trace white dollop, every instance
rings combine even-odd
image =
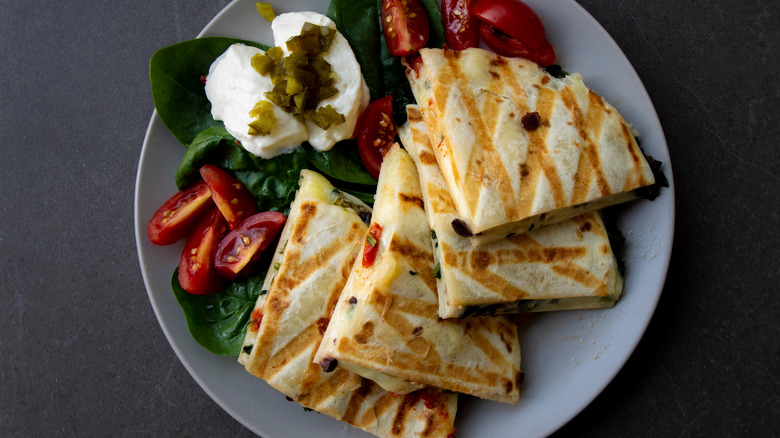
[[[316,149],[321,151],[330,150],[337,141],[352,138],[358,117],[368,105],[370,97],[368,88],[363,78],[360,67],[348,42],[341,33],[337,32],[329,49],[324,55],[324,59],[329,63],[336,74],[334,86],[338,89],[338,93],[320,102],[318,107],[331,106],[347,120],[343,124],[332,126],[327,130],[323,130],[307,119],[306,124],[308,130],[308,141]],[[320,26],[326,26],[336,30],[336,24],[325,15],[313,12],[293,12],[279,15],[272,21],[272,28],[275,44],[284,50],[285,55],[290,54],[285,43],[291,38],[300,34],[303,26],[306,22]]]
[[[266,100],[264,92],[272,90],[273,86],[268,77],[261,76],[251,67],[251,58],[256,54],[264,54],[263,50],[242,44],[234,44],[215,60],[210,67],[206,82],[205,91],[212,107],[211,112],[213,119],[223,121],[228,132],[236,138],[248,152],[266,159],[288,152],[297,147],[308,137],[306,125],[298,118],[273,105],[273,111],[277,122],[269,135],[248,135],[248,128],[253,119],[249,114],[259,100]]]

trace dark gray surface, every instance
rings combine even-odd
[[[137,162],[152,106],[147,73],[148,59],[156,48],[194,37],[227,2],[169,1],[84,2],[0,1],[0,131],[4,140],[0,157],[0,282],[4,304],[0,322],[0,436],[253,436],[201,391],[175,356],[157,323],[145,292],[137,259],[133,226],[133,199]],[[774,436],[780,433],[780,329],[777,286],[780,279],[780,162],[778,155],[780,3],[768,1],[654,2],[589,0],[580,2],[613,36],[643,79],[665,131],[675,171],[677,203],[676,237],[670,270],[659,307],[639,347],[613,382],[586,410],[558,432],[559,436]]]

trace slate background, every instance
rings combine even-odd
[[[148,58],[157,48],[194,37],[228,2],[199,0],[175,1],[54,2],[0,0],[0,264],[0,436],[253,436],[206,395],[184,369],[161,332],[146,295],[136,255],[133,225],[133,198],[138,156],[153,107],[147,77]],[[743,2],[581,0],[581,4],[606,28],[633,64],[651,96],[665,131],[675,171],[677,208],[676,238],[668,278],[657,310],[641,343],[619,375],[589,407],[554,436],[766,436],[780,435],[780,329],[777,288],[780,277],[780,161],[778,157],[780,2],[752,0]]]

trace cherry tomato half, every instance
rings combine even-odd
[[[521,41],[533,49],[539,49],[545,41],[545,30],[540,18],[528,5],[518,0],[482,0],[475,3],[470,10],[471,14],[483,22],[487,23],[514,38]]]
[[[393,114],[392,94],[371,103],[360,116],[356,125],[355,136],[357,140],[359,154],[365,166],[371,175],[378,178],[383,158],[394,142],[396,130]]]
[[[222,213],[228,225],[231,230],[235,229],[246,218],[257,212],[256,203],[246,188],[236,179],[224,170],[218,167],[207,164],[200,168],[200,173],[211,191],[211,196],[215,203]]]
[[[412,54],[426,45],[429,35],[429,23],[427,13],[419,0],[382,0],[381,20],[383,33],[390,53],[396,56],[402,56]]]
[[[276,239],[285,223],[286,217],[280,212],[261,212],[249,217],[242,222],[239,227],[227,234],[218,245],[215,257],[215,268],[223,276],[230,280],[237,278],[240,274],[244,274],[250,271],[253,265],[272,242]]]
[[[446,41],[449,48],[455,50],[464,50],[471,47],[476,47],[479,41],[478,30],[478,20],[473,17],[469,11],[470,7],[477,0],[441,0],[441,9]]]
[[[204,182],[198,182],[190,188],[180,191],[167,200],[154,214],[147,227],[147,233],[151,242],[157,245],[169,245],[189,235],[201,219],[213,206],[210,190]]]
[[[224,280],[217,272],[214,266],[215,253],[220,242],[229,231],[226,221],[218,208],[214,208],[201,221],[198,226],[188,239],[181,254],[178,271],[178,279],[182,288],[189,293],[202,295],[215,293],[220,291],[224,285]]]
[[[554,47],[545,40],[540,49],[533,49],[521,41],[517,40],[486,23],[481,23],[479,27],[479,33],[482,40],[490,49],[500,55],[510,57],[523,57],[539,64],[539,66],[544,67],[554,64],[556,55]]]
[[[376,223],[372,223],[366,235],[363,248],[362,266],[365,268],[369,267],[374,264],[382,231],[382,227]]]

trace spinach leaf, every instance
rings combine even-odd
[[[305,150],[299,146],[291,152],[267,160],[254,156],[238,145],[233,137],[222,127],[213,127],[203,131],[193,140],[183,158],[176,173],[176,184],[180,190],[201,179],[199,169],[205,164],[211,164],[230,171],[249,191],[255,200],[259,211],[279,211],[286,214],[297,190],[300,171],[309,167],[308,156]]]
[[[376,185],[377,181],[367,170],[363,164],[357,150],[356,140],[346,140],[337,143],[331,150],[322,152],[307,146],[308,157],[311,164],[322,173],[333,178],[346,182],[367,185]]]
[[[149,69],[151,89],[155,107],[161,120],[177,140],[184,145],[189,145],[198,134],[209,127],[222,126],[221,122],[215,121],[210,114],[211,106],[205,95],[205,91],[200,79],[201,75],[207,75],[211,63],[232,44],[241,43],[265,49],[268,47],[255,42],[231,38],[217,37],[208,37],[185,41],[158,50],[151,57]]]
[[[286,215],[297,191],[300,171],[309,167],[308,157],[304,148],[300,147],[288,153],[267,160],[252,156],[253,166],[233,172],[234,176],[250,191],[257,201],[258,211],[279,211]]]
[[[341,190],[354,196],[370,206],[373,206],[375,199],[375,193],[369,193],[358,190],[343,187],[339,190]]]
[[[254,165],[251,155],[237,144],[233,136],[229,134],[224,127],[211,127],[198,134],[189,146],[177,170],[175,178],[177,187],[181,190],[201,179],[199,169],[205,164],[211,164],[226,169],[237,170],[249,168]]]
[[[361,68],[361,71],[370,91],[371,101],[384,96],[383,71],[382,66],[375,62],[379,59],[380,43],[385,44],[379,39],[382,32],[378,19],[379,13],[376,0],[330,0],[326,15],[334,21],[337,27],[349,43]]]
[[[185,315],[189,331],[195,340],[202,346],[215,354],[227,356],[238,356],[242,346],[251,312],[259,295],[265,275],[265,271],[238,279],[216,294],[208,295],[194,295],[183,290],[178,281],[178,267],[174,272],[171,283],[174,294]]]

